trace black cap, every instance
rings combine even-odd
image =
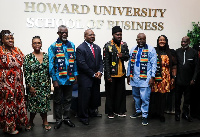
[[[122,32],[122,28],[121,30],[120,26],[114,26],[112,29],[112,35],[118,32]]]

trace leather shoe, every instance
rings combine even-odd
[[[71,122],[72,121],[68,119],[64,119],[64,124],[65,124],[71,127],[75,127],[75,124]]]
[[[182,114],[182,118],[190,122],[192,122],[192,118],[186,114]]]
[[[62,123],[62,121],[57,121],[54,126],[54,129],[59,129],[61,127]]]
[[[80,120],[80,122],[81,122],[85,125],[89,125],[89,121],[87,120]]]
[[[180,121],[180,115],[178,114],[175,115],[175,120],[178,121]]]

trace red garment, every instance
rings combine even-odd
[[[20,126],[27,125],[28,122],[27,113],[25,106],[23,88],[23,75],[21,67],[22,67],[24,54],[18,49],[19,48],[13,47],[11,51],[5,49],[5,46],[0,46],[0,128],[4,128],[4,132],[15,130],[16,126]]]
[[[92,44],[91,43],[91,49],[94,57],[95,59],[95,52]]]

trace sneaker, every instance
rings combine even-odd
[[[141,111],[140,113],[136,113],[130,116],[130,118],[135,118],[143,116],[142,115]]]
[[[148,124],[147,118],[143,118],[142,123],[142,125],[147,126]]]
[[[110,119],[114,119],[114,115],[113,114],[109,114],[108,117]]]
[[[118,114],[118,117],[126,117],[126,114],[125,113],[122,113]]]

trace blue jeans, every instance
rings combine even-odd
[[[136,112],[138,113],[142,112],[142,117],[143,117],[147,118],[148,116],[149,104],[150,98],[151,88],[149,87],[136,87],[132,86],[132,92],[134,101],[135,99],[135,104]]]

